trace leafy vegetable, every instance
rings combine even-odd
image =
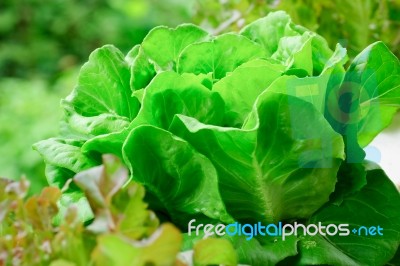
[[[249,221],[277,222],[283,219],[308,217],[324,203],[334,188],[336,181],[336,173],[343,155],[343,146],[341,137],[331,129],[326,120],[310,104],[296,98],[266,91],[258,99],[255,112],[253,112],[242,129],[226,129],[199,124],[196,120],[179,116],[180,121],[171,125],[171,130],[194,145],[198,150],[210,158],[216,167],[219,174],[221,194],[234,218],[244,221]],[[308,124],[300,123],[300,117],[308,117]],[[303,193],[311,186],[315,189],[312,193]],[[244,209],[234,207],[243,205]],[[323,183],[319,180],[324,177]]]
[[[65,115],[62,134],[59,138],[42,141],[35,145],[48,165],[47,178],[52,185],[65,188],[60,203],[62,216],[74,202],[81,204],[79,216],[90,225],[85,229],[97,233],[101,232],[91,258],[97,264],[126,264],[128,260],[141,265],[145,263],[168,265],[175,263],[176,254],[181,247],[194,250],[194,263],[200,265],[219,263],[229,264],[274,265],[279,263],[341,265],[385,264],[394,256],[399,245],[400,217],[398,213],[400,195],[381,170],[373,170],[365,166],[363,146],[387,126],[398,107],[400,61],[381,43],[374,43],[356,58],[348,69],[344,67],[347,57],[345,49],[338,44],[333,52],[322,37],[292,22],[285,12],[275,12],[248,25],[239,33],[230,33],[212,37],[199,27],[185,24],[174,29],[159,27],[150,32],[141,45],[134,47],[126,57],[113,46],[105,46],[96,50],[82,68],[77,86],[64,102]],[[298,224],[305,226],[316,223],[329,224],[347,224],[352,227],[381,225],[387,234],[373,236],[294,235],[284,240],[256,235],[249,241],[239,236],[205,239],[184,239],[183,246],[181,236],[172,225],[165,225],[155,231],[158,225],[140,200],[143,195],[137,182],[147,190],[145,200],[160,219],[174,224],[184,233],[188,233],[188,222],[195,218],[199,223],[227,224],[232,222]],[[99,167],[101,154],[114,153],[129,169],[129,180],[125,171],[107,163]],[[137,239],[148,238],[152,240],[137,243]],[[119,250],[126,252],[127,256],[117,256]],[[150,256],[157,250],[161,257]],[[369,256],[361,256],[369,249]]]
[[[189,217],[195,217],[200,220],[204,220],[208,217],[217,221],[231,222],[232,220],[226,211],[224,204],[219,193],[217,174],[211,162],[204,156],[195,151],[186,141],[180,139],[169,132],[150,126],[141,126],[132,130],[123,148],[125,159],[129,164],[133,179],[147,186],[149,191],[155,199],[156,210],[166,212],[174,222],[184,228],[189,221]],[[151,153],[146,153],[146,150],[151,150]],[[153,138],[146,138],[150,135]]]
[[[325,225],[335,223],[333,224],[345,223],[350,225],[350,228],[356,228],[361,225],[369,227],[378,225],[384,229],[383,236],[377,235],[360,236],[352,232],[348,237],[334,236],[325,236],[305,237],[299,241],[299,247],[301,256],[299,259],[299,264],[310,264],[357,265],[383,265],[390,260],[398,248],[400,241],[400,222],[398,210],[400,208],[399,193],[385,174],[380,168],[367,171],[366,176],[367,182],[360,191],[345,197],[342,203],[329,203],[311,217],[310,222],[314,223],[321,222]],[[385,194],[381,193],[385,190]]]
[[[174,225],[166,223],[160,226],[158,220],[143,201],[144,190],[141,185],[132,182],[122,189],[123,184],[128,178],[128,173],[118,160],[112,157],[105,156],[103,165],[82,172],[75,176],[74,181],[84,190],[94,214],[94,219],[86,229],[77,214],[78,210],[74,205],[69,206],[61,223],[57,226],[53,224],[52,220],[58,212],[57,202],[62,192],[56,187],[46,187],[39,196],[35,196],[25,199],[26,193],[29,185],[25,179],[19,182],[10,182],[0,181],[6,185],[0,187],[0,204],[1,208],[0,217],[1,226],[0,245],[1,252],[0,261],[2,265],[18,264],[25,265],[130,265],[180,265],[177,256],[180,248],[181,236],[179,231]],[[160,254],[155,258],[154,254]]]

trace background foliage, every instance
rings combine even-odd
[[[195,14],[194,21],[209,29],[217,33],[228,31],[237,31],[244,25],[255,20],[260,17],[265,16],[268,12],[278,10],[285,10],[291,17],[295,23],[306,27],[313,31],[315,31],[327,39],[331,47],[335,47],[336,43],[340,42],[343,46],[348,48],[350,56],[354,56],[369,44],[376,41],[381,40],[388,44],[391,50],[399,57],[400,53],[400,0],[340,0],[336,1],[324,0],[315,1],[311,0],[228,0],[221,1],[206,0],[200,0],[195,3]]]
[[[112,43],[125,53],[135,44],[141,42],[148,30],[157,25],[162,24],[172,26],[185,22],[192,22],[208,29],[215,34],[230,31],[237,31],[245,24],[265,15],[270,11],[282,9],[288,12],[295,22],[316,31],[329,41],[332,49],[338,41],[348,48],[350,56],[354,56],[369,44],[377,40],[383,40],[398,57],[400,56],[400,0],[341,0],[337,1],[319,0],[190,0],[186,1],[172,0],[159,1],[155,0],[91,0],[86,1],[6,0],[0,1],[0,176],[17,179],[24,174],[29,178],[35,177],[31,187],[35,192],[45,183],[43,176],[43,164],[39,156],[30,147],[35,142],[53,135],[58,130],[54,126],[60,116],[59,99],[65,97],[75,84],[79,66],[85,61],[92,50],[105,44]]]

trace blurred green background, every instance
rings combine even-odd
[[[231,31],[236,31],[246,24],[275,10],[285,10],[290,14],[295,22],[317,32],[328,40],[332,49],[338,41],[348,49],[350,57],[354,56],[369,44],[382,39],[399,58],[400,52],[400,0],[339,0],[335,1],[321,0],[317,1],[305,0],[123,0],[0,0],[0,176],[16,179],[25,174],[33,183],[32,190],[36,191],[46,183],[44,176],[44,166],[40,157],[32,150],[31,145],[36,141],[57,135],[58,121],[62,114],[59,108],[60,99],[66,96],[74,86],[80,66],[86,61],[91,51],[105,44],[113,44],[126,53],[132,47],[141,41],[149,30],[158,25],[176,26],[181,23],[190,22],[200,25],[215,34]]]

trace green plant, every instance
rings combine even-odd
[[[131,182],[138,182],[146,188],[145,200],[160,219],[172,222],[184,232],[193,218],[202,223],[267,223],[338,224],[348,224],[352,227],[378,225],[386,230],[384,235],[314,236],[293,236],[283,241],[273,237],[258,237],[246,242],[243,237],[225,237],[237,252],[239,262],[254,265],[294,264],[355,265],[384,265],[395,255],[400,240],[400,194],[381,169],[364,161],[363,148],[390,123],[392,117],[400,106],[400,62],[381,41],[372,44],[356,57],[347,70],[343,66],[347,60],[346,50],[338,44],[333,52],[322,37],[292,22],[285,12],[275,12],[246,26],[239,34],[229,33],[214,37],[195,25],[185,24],[176,28],[158,27],[152,30],[140,45],[136,46],[125,56],[115,47],[108,45],[94,51],[80,72],[78,85],[62,104],[65,114],[62,124],[60,137],[39,142],[35,146],[47,163],[46,174],[50,184],[65,188],[60,200],[61,213],[72,204],[78,204],[80,218],[89,222],[94,217],[83,191],[70,180],[78,173],[101,164],[101,155],[110,153],[119,157],[129,169]],[[191,249],[195,240],[185,235],[185,247]],[[90,183],[91,176],[78,178]]]
[[[128,177],[128,172],[115,158],[105,156],[104,165],[84,171],[75,177],[76,184],[85,192],[95,216],[91,225],[85,228],[83,222],[79,217],[77,206],[70,206],[66,211],[63,217],[63,221],[54,226],[53,220],[58,212],[57,202],[62,192],[56,187],[45,187],[40,195],[25,198],[29,184],[26,180],[15,182],[1,180],[0,197],[1,208],[0,217],[0,265],[50,265],[54,266],[75,265],[149,265],[145,263],[156,265],[179,265],[176,256],[179,250],[182,238],[175,226],[166,223],[160,226],[158,220],[142,200],[144,193],[143,187],[132,182],[122,189],[122,186]],[[161,256],[154,257],[155,252]],[[151,236],[151,240],[143,241]],[[120,256],[120,252],[124,252],[124,256]]]
[[[163,1],[162,4],[146,0],[129,1],[125,0],[114,1],[108,0],[92,0],[84,2],[76,0],[60,1],[24,0],[24,2],[11,0],[3,0],[0,4],[0,76],[29,78],[34,77],[43,77],[47,80],[53,80],[57,78],[60,72],[80,64],[94,48],[113,42],[121,51],[128,51],[132,45],[139,43],[150,29],[161,22],[170,25],[175,25],[190,18],[188,11],[183,7],[186,5],[172,0]],[[166,17],[165,7],[172,8],[173,16],[169,10]]]

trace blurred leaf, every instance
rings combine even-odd
[[[76,264],[65,260],[60,259],[58,260],[52,261],[49,266],[77,266]]]
[[[198,241],[194,246],[194,253],[193,257],[194,265],[197,266],[218,265],[235,266],[237,265],[237,255],[233,247],[229,241],[225,239],[210,238]]]
[[[144,196],[144,189],[138,184],[132,182],[128,184],[123,188],[123,186],[128,180],[128,171],[117,158],[109,155],[103,155],[103,165],[95,167],[77,174],[73,179],[83,191],[87,197],[95,217],[93,221],[86,229],[96,233],[119,232],[134,239],[139,239],[150,235],[158,227],[158,221],[153,213],[147,210],[147,205],[142,201]]]
[[[118,266],[145,266],[149,265],[160,266],[175,265],[176,261],[176,257],[180,249],[182,238],[179,231],[172,224],[163,224],[150,238],[140,242],[132,241],[119,235],[114,234],[104,235],[99,237],[97,246],[92,255],[94,265],[101,266],[107,266],[111,265]]]
[[[57,214],[58,210],[57,206],[57,202],[61,196],[61,192],[58,188],[52,187],[45,187],[39,196],[34,196],[28,199],[23,207],[26,209],[27,216],[30,221],[31,225],[37,230],[46,230],[50,231],[53,216]]]
[[[85,228],[80,215],[80,206],[72,205],[66,208],[59,223],[55,224],[52,222],[58,211],[57,202],[60,198],[61,192],[57,187],[45,187],[40,195],[30,197],[25,199],[29,184],[24,180],[17,182],[10,182],[0,179],[0,184],[6,184],[0,188],[0,265],[27,265],[31,266],[52,265],[60,266],[81,265],[156,265],[165,266],[169,265],[184,266],[181,262],[176,259],[181,246],[182,237],[178,229],[170,224],[164,224],[159,228],[158,220],[143,201],[144,191],[143,187],[132,182],[125,187],[121,187],[127,179],[127,171],[115,157],[105,156],[104,161],[103,172],[99,172],[99,166],[77,175],[76,180],[88,188],[86,192],[94,209],[94,222]],[[108,226],[104,231],[91,229],[102,229],[98,226],[102,221]],[[104,213],[108,213],[112,220],[104,220]]]

